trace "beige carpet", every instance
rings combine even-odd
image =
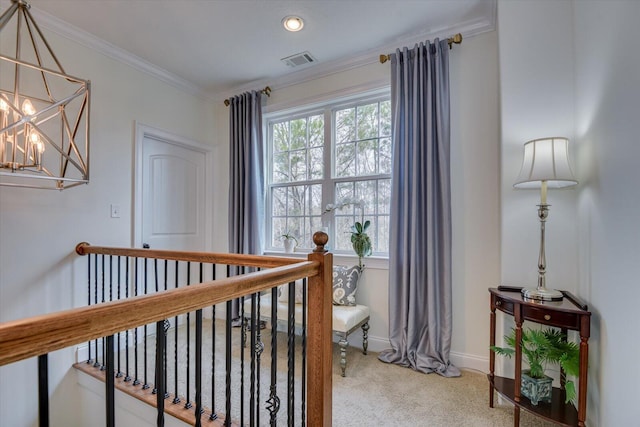
[[[473,427],[513,427],[513,406],[509,404],[500,405],[492,409],[488,407],[488,381],[484,373],[463,370],[460,378],[445,378],[435,374],[422,374],[407,368],[387,364],[379,361],[375,352],[365,356],[357,348],[349,348],[347,377],[341,378],[336,362],[338,353],[334,350],[333,401],[333,426],[367,426],[390,425],[394,426]],[[522,410],[520,426],[548,427],[555,424],[546,423]]]
[[[333,425],[341,427],[392,426],[461,427],[513,427],[513,406],[507,403],[499,404],[496,396],[496,408],[488,408],[488,382],[485,373],[465,370],[459,378],[445,378],[435,374],[421,374],[410,369],[384,363],[378,360],[376,353],[362,354],[360,349],[349,347],[347,357],[347,376],[343,378],[340,374],[338,347],[335,343],[333,358]],[[286,334],[278,333],[278,393],[282,400],[278,418],[278,426],[287,426],[286,389]],[[235,422],[240,420],[240,328],[233,328],[232,415]],[[223,413],[225,380],[223,342],[224,332],[223,323],[218,323],[216,343],[217,348],[215,381],[216,410]],[[268,398],[270,357],[270,330],[265,328],[262,332],[265,349],[262,355],[260,392],[261,396],[260,425],[268,425],[268,413],[263,402]],[[211,408],[211,343],[210,322],[205,321],[203,347],[203,366],[205,370],[203,381],[203,403],[206,408]],[[185,401],[186,328],[182,325],[179,329],[179,395],[183,396],[181,406]],[[250,357],[245,347],[244,386],[245,425],[249,418]],[[295,405],[296,411],[295,426],[300,425],[300,351],[298,347],[296,362],[297,375]],[[554,426],[522,410],[520,425],[524,427],[545,427]],[[172,328],[168,335],[168,348],[169,392],[173,392],[175,384],[172,379],[174,338]],[[148,363],[148,378],[153,378],[153,357],[154,339],[150,337],[147,344],[150,351]],[[196,395],[193,389],[195,382],[192,376],[190,397],[193,401]],[[190,353],[192,375],[195,364],[192,346]],[[192,324],[190,332],[191,342],[195,341],[195,329]],[[138,363],[141,378],[143,361],[141,354]]]

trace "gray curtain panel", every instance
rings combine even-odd
[[[393,153],[390,231],[389,274],[389,330],[391,349],[383,351],[379,357],[383,362],[394,363],[427,373],[434,372],[447,377],[460,376],[460,371],[449,362],[452,326],[451,302],[451,219],[450,196],[450,143],[448,46],[447,40],[421,43],[410,50],[406,48],[391,55],[391,93],[393,138],[394,142]]]
[[[262,135],[262,120],[261,91],[252,91],[230,98],[229,112],[230,142],[230,176],[229,199],[229,249],[230,253],[247,254],[261,254],[263,250],[264,194],[264,169]],[[232,305],[232,319],[239,320],[239,303],[236,299]],[[230,271],[231,276],[244,272],[232,267]]]

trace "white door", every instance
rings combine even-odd
[[[211,221],[209,205],[210,197],[209,168],[210,151],[201,145],[147,126],[137,125],[136,149],[137,157],[135,207],[136,205],[134,246],[141,247],[146,244],[155,249],[164,249],[198,251],[204,251],[210,249],[209,234]]]

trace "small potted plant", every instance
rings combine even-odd
[[[529,370],[522,371],[521,392],[524,396],[528,397],[533,405],[537,405],[539,401],[550,402],[552,391],[552,378],[545,375],[545,365],[559,365],[568,376],[577,376],[579,372],[579,348],[576,343],[567,341],[561,332],[556,329],[548,328],[543,330],[523,329],[521,344],[522,353],[529,366]],[[507,347],[491,346],[491,350],[498,354],[510,357],[515,354],[515,329],[512,329],[511,334],[504,337]],[[567,380],[564,387],[565,391],[565,402],[575,400],[576,394],[575,385],[572,381]]]
[[[370,256],[372,253],[372,246],[370,238],[366,232],[366,231],[370,225],[370,221],[368,220],[363,223],[356,221],[354,225],[351,228],[351,240],[352,246],[359,259],[359,267],[362,272],[363,266],[362,259],[366,256]]]
[[[364,221],[364,202],[361,200],[354,200],[348,199],[338,204],[331,204],[327,205],[324,213],[328,213],[337,209],[341,209],[352,205],[360,209],[361,213],[361,221],[356,221],[350,230],[351,234],[351,241],[353,249],[359,259],[358,267],[362,273],[364,266],[362,260],[363,258],[372,254],[372,244],[370,238],[366,232],[371,224],[370,220]]]
[[[285,253],[293,253],[293,252],[295,248],[298,244],[298,242],[295,236],[289,232],[283,233],[280,237],[283,241]]]

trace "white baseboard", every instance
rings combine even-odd
[[[485,373],[489,373],[489,358],[470,354],[455,352],[451,351],[450,354],[450,360],[453,365],[459,368],[466,369],[470,369],[478,371]]]
[[[489,373],[489,358],[470,354],[451,351],[450,356],[451,363],[459,368],[476,370],[485,373]],[[368,350],[375,352],[379,352],[391,348],[388,337],[382,337],[369,335],[368,340]],[[358,330],[348,336],[349,345],[358,348],[362,348],[362,331]],[[77,346],[76,353],[76,362],[86,361],[88,358],[88,346],[87,343]],[[125,343],[124,334],[121,337],[121,346],[124,348]],[[337,335],[333,334],[334,343],[338,341]],[[132,336],[130,336],[130,344],[132,344]],[[139,340],[143,337],[139,336]],[[94,348],[91,352],[95,352]]]
[[[489,357],[482,357],[475,355],[451,351],[450,354],[450,360],[453,365],[459,368],[475,370],[485,373],[489,372]],[[375,352],[380,352],[387,349],[390,349],[391,347],[388,337],[381,337],[369,335],[368,340],[369,341],[368,350]],[[356,331],[349,336],[349,345],[358,348],[362,348],[362,335],[361,331]],[[333,340],[336,341],[335,335]]]
[[[451,351],[450,354],[450,360],[453,365],[459,368],[479,371],[485,373],[489,372],[489,357],[482,357],[475,355]],[[369,342],[368,347],[369,351],[378,352],[391,348],[391,346],[388,338],[369,335],[368,340]],[[362,347],[362,331],[356,331],[348,337],[349,345],[358,348]],[[334,341],[337,342],[336,336],[334,334]]]

